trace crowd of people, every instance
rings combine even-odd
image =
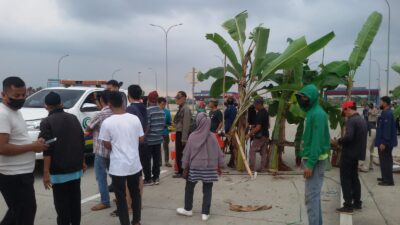
[[[217,182],[225,163],[220,139],[222,135],[226,135],[228,140],[226,148],[232,156],[227,167],[235,167],[237,151],[233,143],[228,143],[237,113],[237,105],[233,97],[226,98],[224,113],[218,107],[219,101],[213,98],[208,102],[209,114],[205,110],[205,103],[200,103],[195,116],[186,102],[187,96],[184,91],[179,91],[175,98],[178,110],[173,119],[167,107],[167,100],[159,96],[156,91],[151,91],[145,99],[140,85],[129,85],[127,99],[120,91],[121,83],[114,80],[108,81],[105,90],[96,94],[96,101],[100,111],[93,117],[84,132],[77,117],[64,111],[62,97],[55,92],[50,92],[44,99],[43,103],[49,115],[41,121],[38,139],[32,143],[29,138],[25,122],[20,111],[26,98],[26,84],[20,77],[8,77],[3,81],[2,102],[0,107],[0,190],[9,209],[0,224],[5,225],[33,225],[37,208],[33,184],[34,182],[35,153],[43,152],[43,183],[45,188],[53,191],[54,205],[57,215],[57,225],[79,225],[81,220],[81,177],[87,168],[84,155],[85,135],[93,135],[94,169],[100,195],[100,203],[92,207],[93,211],[103,210],[111,207],[110,186],[115,194],[117,209],[110,215],[118,217],[121,225],[138,225],[141,221],[142,198],[144,186],[160,185],[160,168],[164,162],[164,166],[171,167],[169,156],[170,126],[175,128],[176,169],[173,178],[182,178],[186,180],[184,207],[176,209],[179,215],[192,216],[194,188],[199,181],[203,183],[202,221],[207,221],[210,216],[213,183]],[[397,144],[397,132],[390,99],[386,96],[381,98],[380,111],[371,104],[361,116],[357,111],[357,107],[355,101],[347,101],[342,104],[342,115],[346,118],[344,134],[340,139],[331,139],[327,114],[319,104],[319,93],[315,85],[308,85],[296,94],[298,104],[306,112],[305,125],[301,155],[303,159],[305,183],[305,201],[310,225],[322,225],[321,192],[326,164],[332,144],[338,144],[342,146],[340,169],[340,178],[345,202],[343,207],[336,209],[340,213],[351,213],[362,208],[361,187],[357,171],[369,171],[372,167],[372,154],[375,146],[378,150],[382,177],[378,179],[380,186],[394,186],[392,170],[393,165],[392,150]],[[257,97],[248,112],[248,129],[246,140],[251,142],[249,149],[249,164],[252,171],[256,170],[256,152],[260,153],[261,161],[257,171],[264,172],[267,164],[268,148],[271,142],[269,133],[270,123],[268,111],[263,98]],[[108,176],[111,176],[112,184],[108,184]]]

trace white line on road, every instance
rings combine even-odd
[[[94,200],[98,198],[100,198],[100,193],[96,194],[92,196],[90,196],[86,198],[81,200],[81,205]],[[163,170],[159,173],[161,174],[165,174],[163,173],[169,172],[167,170]]]

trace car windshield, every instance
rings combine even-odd
[[[81,97],[85,91],[81,90],[77,90],[55,89],[45,89],[47,90],[42,90],[28,97],[24,105],[24,107],[31,108],[43,108],[44,106],[44,100],[47,95],[51,92],[53,92],[58,93],[61,97],[61,99],[65,109],[69,109],[72,108]]]

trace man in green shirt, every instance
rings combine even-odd
[[[211,99],[208,105],[210,109],[209,116],[211,119],[211,126],[210,131],[214,133],[218,133],[222,128],[223,124],[222,122],[223,120],[223,116],[222,112],[218,109],[218,100],[214,99]]]
[[[328,118],[326,113],[319,104],[319,93],[317,87],[314,85],[306,85],[297,95],[297,100],[302,109],[306,112],[305,129],[303,136],[303,147],[301,155],[304,160],[304,177],[306,178],[305,187],[305,203],[307,208],[309,224],[312,225],[323,225],[322,216],[321,203],[320,196],[323,183],[325,164],[330,148],[330,137],[328,123]]]

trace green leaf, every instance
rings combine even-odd
[[[210,77],[209,76],[205,74],[200,71],[197,73],[197,78],[199,82],[201,82],[206,80]]]
[[[212,85],[210,91],[210,95],[213,97],[220,97],[223,92],[223,78],[218,78]],[[227,76],[225,78],[225,92],[229,90],[235,83],[236,85],[236,81],[233,77]]]
[[[400,74],[400,63],[396,63],[392,64],[391,68],[395,71]]]
[[[241,75],[242,68],[240,64],[239,65],[238,60],[235,53],[230,45],[226,41],[223,37],[216,33],[212,34],[206,34],[206,39],[213,41],[216,45],[217,44],[224,56],[225,54],[239,75],[240,73]]]
[[[336,88],[337,88],[338,85],[342,84],[346,84],[346,82],[345,78],[342,78],[338,76],[335,74],[324,74],[319,76],[314,80],[314,84],[320,89],[325,89],[332,90]]]
[[[279,57],[274,60],[269,64],[268,64],[266,69],[264,69],[261,80],[267,79],[274,72],[279,69],[290,69],[295,65],[302,62],[311,55],[325,46],[329,43],[329,41],[333,39],[335,35],[332,31],[326,35],[308,45],[304,37],[302,37],[292,42],[288,47]]]
[[[350,68],[348,61],[334,61],[322,67],[322,71],[321,73],[331,74],[335,74],[341,77],[347,76],[349,74]]]
[[[235,41],[239,42],[243,45],[246,39],[245,31],[246,29],[246,21],[248,17],[248,15],[247,11],[243,11],[232,19],[225,21],[222,26],[227,30],[230,35]]]
[[[382,21],[382,15],[379,13],[375,11],[369,16],[367,20],[364,24],[361,30],[358,34],[358,36],[355,42],[355,45],[351,54],[348,61],[350,66],[351,70],[356,71],[363,61],[378,31]]]
[[[274,100],[270,105],[269,103],[268,112],[271,117],[275,117],[277,114],[278,109],[279,101]]]
[[[275,86],[269,89],[270,92],[288,91],[296,91],[301,89],[301,85],[295,84],[281,84],[283,85]]]
[[[395,108],[394,113],[393,111],[394,116],[396,119],[400,117],[400,107],[396,107],[398,108]]]
[[[397,86],[392,92],[393,98],[397,99],[400,98],[400,86]]]
[[[212,77],[216,79],[222,78],[224,75],[224,68],[222,67],[215,67],[217,68],[213,68],[207,71],[204,75],[204,76],[208,78],[208,77]]]
[[[269,34],[270,30],[260,26],[254,29],[252,38],[256,44],[255,49],[253,64],[253,71],[257,71],[257,72],[261,71],[260,65],[261,67],[262,63],[266,56]]]

